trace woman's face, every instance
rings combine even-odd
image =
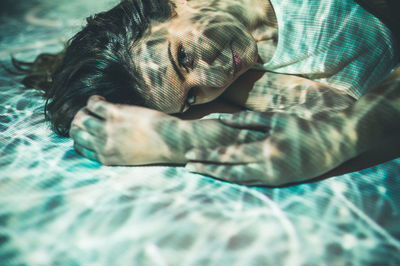
[[[239,76],[245,72],[256,63],[258,55],[255,41],[245,27],[231,15],[207,8],[200,10],[195,10],[185,5],[177,8],[177,16],[168,21],[152,27],[151,34],[133,47],[133,57],[139,71],[142,75],[146,87],[143,93],[149,107],[168,113],[184,112],[192,105],[210,102],[216,98]]]

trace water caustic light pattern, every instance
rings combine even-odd
[[[156,166],[138,167],[107,167],[80,156],[74,151],[72,139],[60,137],[51,131],[42,114],[44,102],[38,91],[24,89],[17,79],[2,68],[0,74],[0,265],[239,265],[398,265],[400,261],[399,190],[400,158],[380,165],[318,182],[277,189],[242,186],[219,181],[205,176],[190,173],[183,167]],[[64,40],[79,29],[84,17],[115,5],[112,1],[41,1],[8,4],[7,11],[0,19],[0,61],[7,67],[11,67],[9,54],[14,54],[18,59],[31,60],[40,52],[58,52],[63,47],[59,40]]]

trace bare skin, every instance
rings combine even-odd
[[[159,163],[173,163],[184,164],[191,161],[187,166],[188,170],[212,175],[219,178],[227,178],[228,181],[250,185],[278,185],[292,181],[300,181],[299,177],[314,177],[326,170],[331,169],[355,155],[340,147],[335,150],[336,156],[325,158],[323,163],[314,161],[323,159],[323,154],[329,154],[339,141],[340,129],[331,129],[332,125],[339,126],[340,122],[334,123],[333,114],[346,109],[353,101],[350,97],[320,86],[305,79],[294,77],[284,95],[287,99],[276,100],[276,95],[265,95],[265,102],[254,104],[249,96],[247,107],[255,106],[258,111],[274,111],[274,113],[247,113],[243,115],[248,124],[242,121],[240,125],[213,120],[184,120],[142,107],[113,105],[95,97],[91,98],[86,109],[80,111],[75,118],[71,130],[71,136],[75,141],[76,150],[87,157],[107,165],[137,165]],[[273,145],[285,147],[285,153],[276,153],[271,160],[284,169],[273,173],[277,177],[286,177],[275,180],[267,180],[258,177],[254,180],[228,178],[227,172],[246,177],[240,171],[248,171],[253,164],[243,164],[246,153],[240,147],[252,147],[249,160],[263,160],[258,171],[264,171],[267,164],[265,150],[272,149]],[[306,151],[318,150],[313,160],[309,160],[308,168],[303,162],[305,158],[311,159],[307,154],[297,155]],[[219,171],[210,171],[210,167],[215,166],[212,162],[224,165]],[[230,163],[237,161],[240,166],[225,165],[227,157],[232,156]],[[270,125],[275,119],[282,120],[272,129]],[[335,96],[336,104],[332,105],[326,104]],[[184,155],[193,148],[196,152],[194,157],[190,154]],[[333,136],[326,135],[329,130],[338,133]],[[264,120],[272,114],[274,119]],[[322,169],[314,169],[314,165],[319,165]],[[287,133],[292,129],[297,135]],[[349,155],[349,158],[342,156],[343,152]],[[282,85],[277,78],[277,86]],[[287,136],[297,136],[291,140]],[[320,139],[319,143],[310,140]],[[296,149],[298,153],[288,152]],[[212,147],[221,147],[214,151]],[[232,155],[231,150],[238,151]],[[347,140],[341,143],[352,143]],[[286,105],[278,104],[285,101]],[[203,158],[210,158],[210,161]]]
[[[251,130],[243,130],[224,125],[217,120],[196,120],[188,121],[179,119],[161,112],[141,107],[125,105],[116,105],[106,102],[102,98],[94,96],[88,101],[87,107],[78,112],[73,121],[70,135],[75,141],[75,149],[82,154],[89,158],[100,162],[106,165],[137,165],[161,163],[170,163],[181,164],[186,163],[185,154],[189,149],[204,147],[213,147],[217,145],[227,145],[233,141],[246,142],[258,140],[264,137],[264,133]]]
[[[273,53],[276,42],[276,26],[273,19],[264,20],[260,19],[245,21],[258,47],[259,56],[263,55],[263,59],[255,57],[251,49],[241,54],[244,65],[239,73],[232,75],[220,74],[226,79],[207,79],[209,73],[228,62],[232,65],[226,72],[232,71],[233,64],[229,48],[220,47],[221,55],[208,58],[209,53],[200,54],[198,61],[203,63],[194,71],[186,74],[183,82],[174,74],[162,90],[165,94],[160,98],[155,90],[146,97],[153,104],[151,107],[162,112],[134,106],[124,106],[111,104],[98,97],[93,97],[89,100],[88,105],[77,114],[71,126],[71,136],[74,140],[76,150],[88,158],[99,161],[106,165],[138,165],[160,163],[186,164],[188,170],[209,175],[231,182],[249,185],[279,186],[284,184],[300,182],[316,177],[359,155],[369,149],[369,138],[378,142],[384,139],[384,131],[379,128],[393,128],[388,126],[392,120],[382,119],[376,132],[367,129],[377,124],[371,119],[382,114],[399,119],[399,77],[392,79],[357,102],[344,92],[298,76],[252,71],[247,70],[258,60],[268,60]],[[183,120],[167,114],[189,109],[190,105],[210,102],[222,94],[222,98],[228,102],[257,112],[240,113],[230,118],[222,118],[218,120]],[[185,36],[184,32],[175,28],[173,35],[167,33],[167,39],[174,44],[180,37],[175,32],[180,32]],[[193,86],[197,95],[194,102],[185,106]],[[263,1],[255,1],[264,4],[259,10],[271,15],[271,11]],[[158,25],[155,30],[164,35],[163,26]],[[175,104],[166,106],[163,99],[168,99]],[[153,71],[144,64],[143,73]],[[173,73],[172,68],[167,66],[167,73]],[[163,25],[169,29],[173,24]],[[201,87],[205,82],[207,86]]]
[[[399,70],[381,86],[358,101],[354,105],[339,112],[319,112],[306,119],[289,112],[246,112],[227,117],[222,116],[219,120],[203,120],[185,121],[156,111],[134,106],[116,106],[93,96],[88,104],[87,109],[101,118],[95,124],[93,116],[86,115],[84,109],[77,115],[71,133],[76,142],[76,149],[87,157],[107,165],[121,164],[126,165],[136,165],[154,163],[187,163],[186,168],[190,171],[210,175],[231,182],[249,185],[280,186],[285,184],[301,182],[321,175],[348,160],[380,146],[388,136],[399,133],[400,127],[391,121],[400,120],[400,72]],[[94,134],[81,135],[86,132],[75,129],[82,126]]]
[[[304,119],[292,114],[271,112],[245,112],[223,118],[222,122],[236,128],[268,131],[269,135],[265,139],[251,143],[214,148],[204,148],[191,151],[186,156],[191,162],[186,165],[187,169],[194,172],[215,176],[227,181],[249,185],[259,185],[278,186],[305,181],[322,175],[330,170],[351,159],[369,152],[387,146],[387,140],[398,147],[399,143],[397,136],[400,132],[400,124],[395,121],[400,121],[400,69],[396,70],[380,87],[367,94],[349,108],[339,112],[320,113],[312,116],[311,119]],[[397,156],[400,156],[400,150],[397,148]]]

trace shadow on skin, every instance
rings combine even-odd
[[[396,136],[392,136],[387,138],[384,144],[376,147],[352,159],[345,162],[334,169],[318,177],[305,181],[287,184],[279,187],[288,187],[302,184],[318,182],[329,178],[346,174],[369,168],[400,157],[400,139]],[[199,118],[214,112],[230,113],[242,110],[239,106],[232,104],[223,100],[217,100],[208,104],[196,106],[189,112],[178,115],[183,119],[194,119]],[[182,165],[174,165],[178,167]],[[221,180],[225,182],[227,181]]]
[[[280,188],[294,186],[296,185],[312,183],[322,181],[329,178],[346,174],[358,171],[372,167],[389,161],[400,157],[400,141],[398,136],[392,136],[387,138],[387,140],[382,146],[374,148],[352,159],[345,162],[334,169],[318,177],[308,180],[301,182],[291,183],[276,187],[276,188]]]
[[[251,70],[246,73],[242,75],[218,98],[212,102],[200,105],[194,105],[191,109],[184,113],[180,114],[176,114],[175,116],[182,119],[187,120],[199,119],[207,115],[214,113],[233,113],[240,112],[246,109],[241,106],[244,106],[249,96],[250,92],[254,86],[255,82],[263,76],[264,72],[255,70]]]
[[[386,141],[385,145],[380,146],[375,148],[356,157],[352,159],[347,161],[334,169],[318,177],[308,180],[299,182],[291,183],[286,184],[281,186],[250,186],[253,187],[280,188],[290,187],[293,186],[318,182],[332,177],[339,176],[369,168],[380,164],[400,157],[400,141],[397,136],[393,136]],[[221,181],[222,182],[228,182],[224,180],[219,179],[212,176],[203,174],[204,176],[208,176]]]
[[[387,137],[385,142],[380,144],[352,159],[345,162],[337,167],[318,177],[305,181],[287,184],[278,187],[287,187],[296,185],[321,181],[328,178],[342,175],[358,171],[372,167],[394,159],[400,157],[400,139],[396,136],[392,135]],[[263,75],[256,71],[249,71],[249,75],[243,75],[229,88],[236,87],[240,87],[240,90],[235,90],[241,94],[234,93],[229,89],[217,100],[208,104],[195,106],[187,113],[176,115],[183,119],[197,119],[214,112],[229,113],[238,112],[244,109],[239,106],[247,100],[249,93],[255,82]]]

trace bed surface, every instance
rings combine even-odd
[[[367,169],[317,182],[279,189],[245,187],[218,181],[211,178],[189,173],[182,167],[106,167],[81,157],[74,152],[71,139],[56,136],[42,119],[43,100],[37,92],[23,89],[15,77],[0,69],[0,265],[246,265],[400,265],[400,158]],[[52,1],[48,0],[16,1],[2,0],[0,7],[0,61],[10,67],[10,54],[21,60],[32,60],[40,52],[58,52],[62,47],[61,42],[78,30],[88,15],[111,7],[117,1],[73,0]]]

